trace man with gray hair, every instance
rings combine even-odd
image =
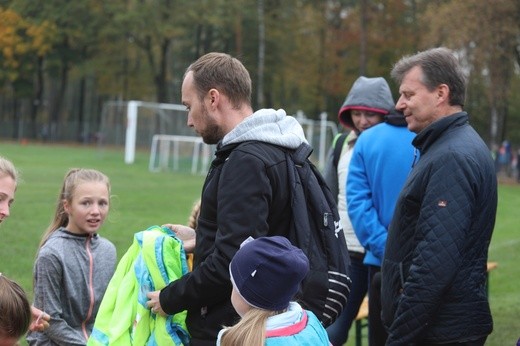
[[[409,129],[418,134],[412,143],[421,153],[401,192],[389,229],[382,270],[382,317],[389,334],[386,345],[483,345],[493,326],[486,289],[486,268],[489,246],[494,226],[497,206],[497,181],[490,151],[477,133],[468,123],[468,114],[463,110],[466,85],[466,78],[454,53],[447,48],[434,48],[400,59],[393,68],[392,76],[399,85],[400,97],[395,107],[404,113]]]

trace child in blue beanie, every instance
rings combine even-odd
[[[286,346],[297,345],[330,345],[326,331],[317,318],[311,311],[305,310],[296,302],[292,300],[297,292],[301,282],[309,272],[309,262],[303,251],[292,245],[288,239],[280,236],[270,237],[248,238],[234,256],[229,267],[231,280],[233,287],[231,298],[233,306],[242,319],[237,324],[231,327],[226,327],[219,332],[217,346],[244,345],[260,346],[267,345],[282,345]]]

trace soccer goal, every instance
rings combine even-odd
[[[195,172],[199,172],[207,167],[212,147],[205,145],[197,134],[190,128],[186,124],[187,115],[185,106],[177,104],[171,104],[134,101],[111,101],[104,104],[102,112],[100,131],[98,135],[98,144],[101,149],[109,146],[124,147],[124,161],[128,164],[134,164],[136,151],[145,151],[150,153],[149,167],[151,171],[170,169],[183,170],[185,167],[193,172],[195,166]],[[191,163],[185,164],[186,160]]]
[[[175,135],[157,135],[153,135],[149,165],[149,170],[153,172],[164,170],[180,170],[181,165],[186,165],[187,161],[191,161],[191,174],[198,174],[196,173],[204,174],[207,172],[210,158],[210,146],[203,143],[202,137]]]
[[[319,120],[308,119],[302,111],[297,111],[295,117],[302,126],[305,132],[306,139],[313,148],[313,152],[310,159],[317,165],[320,170],[324,168],[326,161],[328,151],[334,138],[338,132],[338,127],[335,122],[327,120],[328,116],[326,112],[321,112]]]
[[[104,104],[102,114],[100,131],[98,135],[98,143],[100,147],[113,146],[124,146],[124,159],[127,164],[134,163],[136,150],[145,150],[150,152],[149,167],[150,171],[173,170],[187,170],[197,174],[207,169],[209,159],[214,150],[214,146],[206,146],[193,130],[186,125],[186,110],[184,105],[145,102],[139,101],[111,101]],[[334,137],[338,133],[338,128],[335,122],[327,120],[327,113],[321,113],[318,120],[308,119],[303,112],[299,111],[294,115],[304,129],[307,140],[314,149],[311,159],[322,170],[324,166],[328,150]]]

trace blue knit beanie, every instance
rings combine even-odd
[[[309,271],[309,264],[308,259],[302,250],[292,245],[288,239],[280,236],[262,237],[244,242],[233,258],[230,264],[230,274],[233,285],[244,300],[251,306],[267,310],[278,311],[284,310],[297,292],[300,284]]]

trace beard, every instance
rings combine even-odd
[[[225,135],[224,131],[215,121],[209,114],[206,107],[203,105],[202,114],[202,119],[205,126],[204,130],[200,131],[199,133],[205,143],[210,145],[218,143]]]

